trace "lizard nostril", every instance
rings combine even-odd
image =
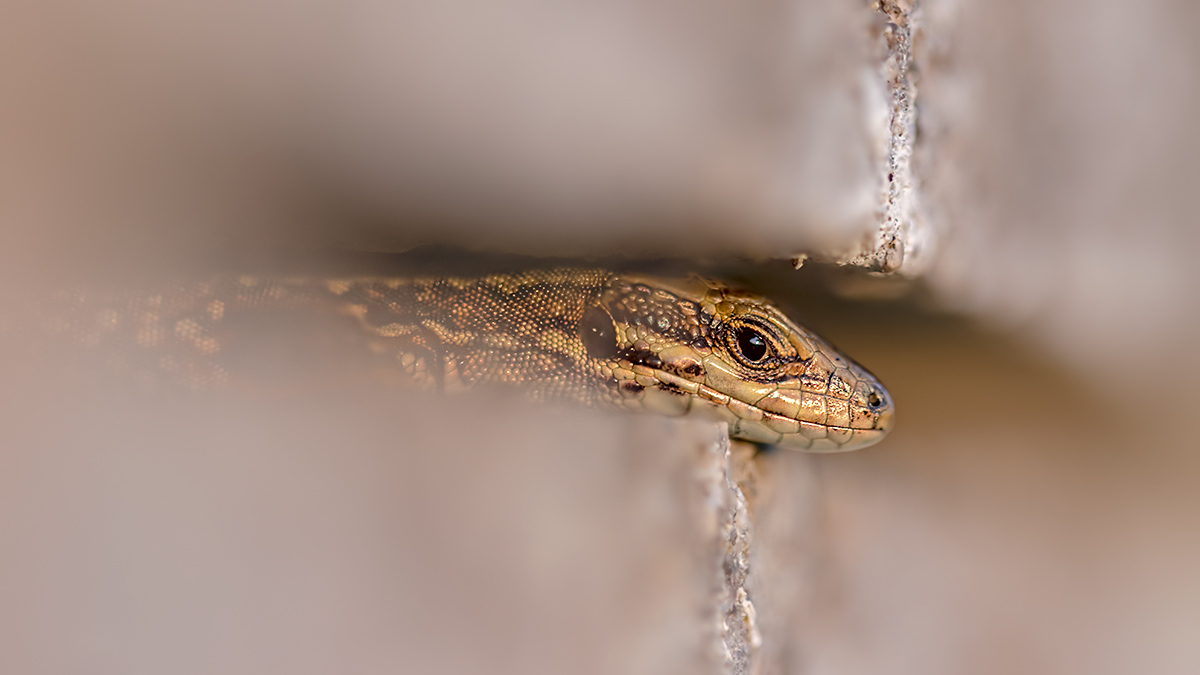
[[[882,408],[886,400],[875,391],[871,391],[867,398],[867,403],[870,408],[875,409]]]

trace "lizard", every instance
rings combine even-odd
[[[839,452],[865,447],[881,440],[893,426],[894,406],[888,391],[868,371],[792,320],[766,299],[708,278],[666,279],[596,269],[561,268],[479,276],[375,277],[316,279],[263,279],[249,276],[178,285],[161,293],[110,295],[98,300],[91,291],[63,296],[69,311],[51,324],[54,331],[95,347],[119,342],[152,357],[153,367],[195,387],[223,386],[232,376],[219,357],[237,333],[226,329],[230,314],[273,308],[318,308],[344,318],[404,381],[448,393],[480,387],[520,390],[534,399],[674,415],[698,413],[727,423],[732,438],[814,452]]]

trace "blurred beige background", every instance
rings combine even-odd
[[[245,268],[292,270],[337,249],[387,251],[433,242],[510,253],[695,259],[772,296],[879,375],[897,399],[898,427],[882,445],[850,456],[816,457],[778,451],[757,459],[752,593],[762,639],[757,673],[1193,673],[1200,658],[1200,456],[1190,408],[1200,366],[1194,195],[1200,146],[1200,48],[1191,34],[1200,10],[1188,3],[926,1],[918,5],[914,74],[919,112],[915,167],[926,217],[939,235],[936,257],[923,278],[900,283],[810,268],[792,273],[784,259],[803,248],[859,237],[876,218],[871,87],[879,15],[869,8],[816,2],[425,3],[140,3],[8,3],[0,20],[0,268],[6,307],[44,288]],[[0,498],[0,670],[17,673],[264,672],[721,672],[704,606],[711,570],[695,553],[712,540],[690,509],[704,500],[689,469],[709,426],[475,400],[452,408],[362,386],[190,403],[65,388],[11,321],[1,325]]]

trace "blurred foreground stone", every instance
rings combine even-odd
[[[584,2],[567,6],[544,0],[457,0],[442,3],[186,2],[156,7],[120,0],[98,13],[78,4],[17,1],[0,31],[0,75],[9,85],[11,105],[0,112],[0,136],[8,150],[0,161],[7,197],[0,205],[10,245],[74,259],[106,255],[138,267],[149,254],[185,265],[262,247],[345,247],[395,251],[433,242],[487,251],[564,255],[707,256],[715,254],[786,258],[807,250],[858,250],[878,229],[890,105],[880,48],[882,14],[868,6],[807,0],[734,6],[715,0]]]
[[[330,672],[334,670],[459,673],[748,673],[760,643],[750,591],[751,528],[747,506],[730,467],[745,467],[747,455],[731,461],[725,428],[703,421],[606,414],[470,395],[442,398],[329,374],[354,370],[353,357],[286,351],[286,333],[263,338],[286,359],[232,372],[229,388],[201,393],[139,380],[110,382],[79,370],[81,363],[22,341],[29,330],[0,333],[6,351],[26,358],[0,360],[0,549],[5,571],[0,583],[0,670],[7,672],[87,673]]]

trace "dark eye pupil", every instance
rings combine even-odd
[[[756,330],[749,328],[740,328],[736,335],[738,348],[742,355],[748,360],[752,362],[758,362],[765,358],[767,353],[767,346],[765,338]]]
[[[611,359],[617,355],[617,348],[615,328],[612,320],[606,311],[597,305],[588,308],[583,317],[580,326],[580,338],[589,356],[595,359]]]

